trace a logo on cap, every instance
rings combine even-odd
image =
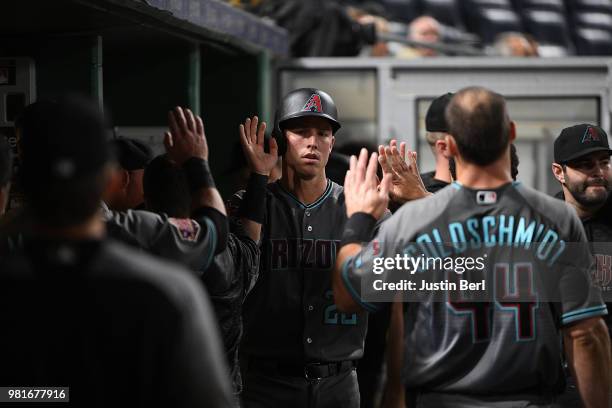
[[[589,126],[585,131],[582,138],[581,143],[585,143],[597,141],[597,142],[601,141],[601,138],[598,132],[593,128]]]
[[[317,94],[312,94],[302,109],[302,111],[308,111],[320,113],[322,112],[322,106],[320,96]]]

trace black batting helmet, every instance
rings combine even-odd
[[[291,119],[309,116],[315,116],[329,120],[334,135],[341,126],[338,120],[338,115],[336,106],[330,95],[323,91],[312,88],[301,88],[289,92],[282,100],[275,114],[274,128],[272,134],[277,141],[279,148],[279,154],[282,155],[286,152],[286,141],[283,132],[283,123]]]

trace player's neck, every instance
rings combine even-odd
[[[503,154],[498,160],[486,166],[481,166],[471,163],[467,163],[459,158],[456,159],[457,182],[468,188],[481,189],[492,189],[497,188],[512,181],[510,173],[510,163],[509,154]]]
[[[300,177],[299,175],[292,171],[284,171],[283,176],[280,181],[281,185],[288,191],[294,195],[301,202],[305,204],[309,204],[314,202],[323,195],[327,187],[327,180],[324,168],[320,175],[318,175],[312,178],[308,179]]]
[[[67,227],[58,227],[41,224],[35,224],[32,231],[38,236],[55,239],[80,240],[102,239],[105,235],[105,225],[96,212],[95,216],[80,224]]]
[[[441,157],[436,160],[436,163],[434,177],[435,179],[449,183],[451,182],[451,174],[449,168],[449,164],[448,159],[444,158],[445,157]]]

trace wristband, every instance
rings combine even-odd
[[[182,166],[186,176],[191,192],[193,192],[203,188],[214,188],[215,184],[207,160],[196,157],[192,157],[185,162]]]
[[[265,204],[266,188],[268,181],[268,176],[255,173],[252,173],[248,181],[245,194],[240,207],[240,215],[245,218],[263,225],[265,212]]]
[[[365,242],[369,242],[371,240],[377,220],[370,214],[363,212],[356,212],[347,221],[345,225],[340,244],[341,246],[353,243],[357,243],[361,244]]]

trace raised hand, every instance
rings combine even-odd
[[[407,151],[405,142],[401,142],[398,150],[397,140],[392,140],[388,146],[379,146],[379,156],[378,160],[383,170],[383,174],[391,176],[391,186],[389,192],[391,200],[401,204],[408,201],[424,197],[431,194],[426,189],[420,176],[416,162],[417,156],[416,152]]]
[[[194,115],[189,109],[184,109],[178,106],[168,113],[169,131],[164,133],[164,143],[168,157],[180,165],[192,157],[196,157],[208,160],[208,148],[202,120],[198,115]]]
[[[247,118],[244,123],[239,126],[240,134],[240,140],[242,148],[249,166],[250,170],[256,173],[268,176],[278,161],[278,147],[275,139],[271,138],[269,142],[269,154],[264,151],[264,138],[266,126],[266,122],[261,122],[258,127],[258,116],[251,118]]]
[[[373,153],[369,159],[367,149],[362,149],[358,159],[352,155],[350,159],[350,167],[345,177],[344,186],[344,191],[347,214],[349,217],[355,213],[360,212],[364,212],[369,214],[378,219],[385,213],[389,199],[389,190],[391,182],[391,174],[385,174],[379,186],[376,174],[377,166],[377,154]]]

